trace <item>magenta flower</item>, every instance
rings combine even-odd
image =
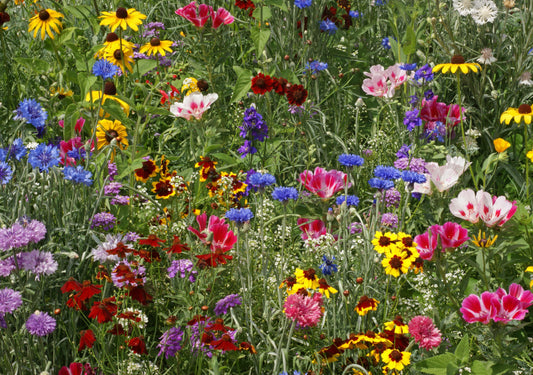
[[[479,296],[472,294],[465,298],[462,303],[462,308],[461,306],[460,311],[463,315],[463,319],[469,323],[480,322],[484,324],[489,324],[490,320],[494,318],[496,314],[496,310],[492,302],[493,297],[493,293],[489,292],[484,292]]]
[[[197,14],[197,10],[196,2],[194,1],[189,4],[175,11],[176,14],[179,15],[193,23],[197,27],[202,28],[211,16],[213,11],[213,7],[203,4],[199,4],[199,11]]]
[[[375,65],[370,68],[370,72],[364,72],[364,74],[370,78],[363,80],[362,88],[365,93],[377,97],[384,97],[389,98],[393,97],[395,93],[395,89],[405,82],[407,79],[407,72],[401,69],[399,64],[396,64],[385,69],[380,65]]]
[[[201,119],[203,114],[218,98],[218,94],[214,93],[210,93],[205,96],[202,94],[197,92],[193,92],[185,97],[182,103],[177,102],[172,105],[169,110],[173,114],[177,117],[181,117],[190,120],[192,116],[197,119]]]
[[[327,171],[321,167],[316,167],[314,172],[306,170],[300,174],[300,181],[305,187],[309,191],[316,194],[323,199],[327,199],[333,196],[335,193],[344,189],[347,182],[347,176],[345,173],[335,170]],[[348,187],[352,185],[349,183]]]
[[[514,283],[510,285],[508,294],[504,289],[499,288],[494,294],[493,304],[497,312],[494,321],[500,321],[506,323],[512,320],[522,320],[528,311],[527,309],[533,304],[533,294],[529,291],[525,291],[521,285]]]
[[[433,256],[434,252],[438,245],[438,235],[437,230],[439,226],[435,225],[428,229],[428,231],[420,235],[415,236],[414,241],[417,245],[417,249],[421,258],[425,260],[431,260]]]
[[[323,302],[321,293],[317,293],[312,297],[311,297],[296,293],[288,296],[284,304],[284,314],[290,319],[297,322],[300,327],[312,327],[317,325],[322,315],[321,307]]]
[[[435,326],[432,319],[428,317],[424,316],[414,316],[408,324],[409,332],[414,338],[421,348],[428,350],[432,349],[439,346],[442,340],[441,333],[439,329]]]
[[[324,222],[318,219],[311,222],[310,223],[310,219],[300,218],[297,221],[298,226],[302,231],[301,237],[304,241],[310,238],[312,239],[316,239],[326,234],[327,232],[326,227]]]
[[[442,251],[444,251],[447,249],[454,249],[460,246],[469,239],[468,234],[468,230],[462,227],[458,223],[448,222],[437,228],[436,227],[436,231],[440,236]]]
[[[209,245],[212,252],[217,253],[226,252],[232,249],[237,240],[237,236],[229,228],[229,224],[225,223],[225,219],[212,215],[209,219],[209,223],[207,223],[207,217],[206,212],[196,217],[196,220],[199,226],[199,231],[192,227],[187,228],[198,237],[202,243]],[[212,239],[208,242],[207,237],[210,232],[212,235]]]
[[[230,13],[230,12],[223,8],[218,8],[218,9],[215,14],[212,9],[211,15],[212,23],[212,28],[216,29],[223,24],[228,25],[226,24],[230,24],[234,22],[234,18]]]

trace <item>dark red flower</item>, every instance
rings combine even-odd
[[[62,294],[71,291],[77,291],[78,293],[71,295],[66,304],[71,308],[75,308],[77,310],[86,310],[85,301],[93,296],[102,292],[100,289],[103,285],[93,285],[90,280],[85,280],[82,285],[71,277],[61,288]]]
[[[236,346],[235,346],[231,337],[229,334],[223,334],[221,338],[219,340],[215,340],[210,343],[211,347],[218,350],[229,351],[234,351],[240,349]]]
[[[146,291],[142,285],[139,285],[134,287],[130,287],[129,291],[127,293],[128,296],[142,304],[144,306],[146,305],[153,300],[153,297],[149,294]]]
[[[130,248],[122,242],[118,242],[115,248],[107,250],[105,251],[110,255],[116,255],[120,258],[126,258],[128,253],[130,253],[134,251],[134,249]]]
[[[115,303],[115,296],[107,298],[101,301],[95,301],[88,316],[88,317],[93,319],[97,319],[98,323],[103,323],[111,321],[113,316],[117,314],[117,306]]]
[[[82,286],[79,282],[78,282],[72,277],[70,277],[61,288],[61,290],[63,294],[71,291],[77,291],[81,290]]]
[[[127,336],[126,335],[126,333],[122,325],[117,323],[111,329],[106,332],[116,336],[121,335]]]
[[[160,261],[162,260],[160,255],[158,251],[154,249],[152,250],[144,250],[140,249],[142,250],[136,250],[134,253],[135,255],[140,257],[146,261],[146,262],[150,263],[153,261]]]
[[[207,332],[214,331],[218,331],[226,333],[228,330],[232,329],[232,328],[223,324],[224,323],[223,319],[221,319],[219,318],[214,321],[216,322],[203,329]]]
[[[96,339],[92,330],[83,330],[80,332],[80,336],[81,335],[78,352],[84,349],[85,348],[92,348],[93,345],[96,340]]]
[[[131,339],[130,339],[127,344],[134,353],[139,354],[147,354],[146,347],[142,337],[135,337]]]
[[[8,13],[4,12],[0,12],[0,26],[2,26],[5,22],[9,22],[10,21],[10,17]]]
[[[187,322],[187,325],[191,326],[196,324],[202,322],[206,321],[207,318],[204,316],[199,315],[195,315],[191,320]]]
[[[267,75],[268,76],[266,76],[261,73],[258,74],[258,75],[252,78],[252,87],[251,85],[252,90],[255,94],[259,94],[262,95],[272,90],[273,88],[273,83],[274,83],[271,77]]]
[[[140,312],[136,311],[128,311],[118,315],[118,318],[127,319],[131,320],[135,322],[140,322],[141,320],[141,318],[139,316]]]
[[[204,261],[211,267],[217,267],[219,263],[220,264],[226,264],[228,259],[229,260],[233,259],[233,257],[229,255],[213,253],[208,253],[210,254],[197,255],[195,256],[199,259]]]
[[[287,88],[288,81],[284,78],[281,78],[273,77],[273,87],[276,93],[281,95],[285,95]]]
[[[178,254],[182,252],[183,250],[188,251],[190,250],[189,246],[185,243],[181,244],[179,236],[174,235],[173,242],[171,246],[163,249],[169,254]]]
[[[151,234],[145,239],[140,239],[138,243],[141,245],[147,245],[153,247],[160,247],[160,243],[162,243],[166,242],[166,241],[159,238],[155,235]]]
[[[288,88],[286,93],[289,104],[293,105],[300,106],[304,103],[307,98],[308,93],[306,89],[301,85],[297,85],[293,84]]]
[[[135,177],[137,181],[147,182],[149,178],[153,177],[157,174],[158,170],[157,166],[153,160],[147,160],[142,163],[142,167],[134,170],[135,174]]]
[[[68,368],[64,366],[59,370],[58,375],[82,375],[82,371],[84,366],[80,363],[78,363],[74,362],[70,364]]]

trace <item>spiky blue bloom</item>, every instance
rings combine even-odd
[[[295,0],[294,3],[295,6],[301,9],[308,7],[312,5],[312,0]]]
[[[338,205],[342,205],[342,203],[346,201],[347,206],[358,206],[359,202],[360,201],[358,197],[354,195],[350,195],[346,196],[344,195],[342,195],[336,198],[336,204]]]
[[[42,107],[40,103],[33,99],[25,99],[19,103],[19,107],[17,108],[16,113],[15,119],[25,119],[27,123],[33,125],[38,131],[42,131],[46,126],[45,122],[47,118],[47,113]]]
[[[41,142],[35,149],[30,151],[28,155],[28,161],[32,166],[34,168],[38,168],[42,171],[49,171],[49,168],[55,166],[59,165],[60,160],[59,157],[59,149],[52,145],[46,145]]]
[[[291,199],[293,200],[297,200],[299,195],[297,189],[293,187],[276,187],[272,193],[272,198],[281,202],[286,203]]]
[[[417,65],[416,63],[411,63],[413,64],[402,64],[400,67],[400,69],[404,70],[409,71],[416,69]]]
[[[419,116],[419,110],[415,108],[414,110],[405,112],[403,123],[406,127],[409,132],[413,131],[415,127],[423,125],[422,124],[422,120]]]
[[[26,157],[27,150],[23,143],[22,139],[20,138],[16,138],[10,146],[6,148],[6,152],[8,153],[9,158],[13,157],[17,160],[20,161],[25,155]]]
[[[426,177],[422,174],[406,170],[401,173],[401,178],[406,182],[410,184],[416,183],[420,183],[421,184],[426,182]]]
[[[75,166],[77,167],[70,166],[66,166],[63,171],[65,179],[72,181],[76,183],[82,183],[87,186],[91,186],[93,182],[92,179],[92,173],[84,169],[83,166]]]
[[[375,177],[387,180],[394,180],[400,178],[401,174],[399,170],[393,167],[389,166],[385,166],[379,165],[374,169],[374,173]]]
[[[109,61],[105,59],[100,59],[102,60],[97,60],[94,64],[92,70],[92,72],[95,76],[100,77],[104,80],[112,78],[112,77],[118,73],[118,67],[113,64]]]
[[[392,48],[388,37],[384,37],[382,40],[381,44],[383,47],[384,48],[388,50]]]
[[[4,161],[0,162],[0,184],[4,185],[8,183],[11,180],[12,176],[12,170],[9,164],[5,163]]]
[[[390,189],[394,187],[394,182],[389,180],[385,180],[380,178],[371,178],[368,182],[371,187],[374,188],[381,190],[386,190]]]
[[[418,81],[419,80],[423,79],[427,82],[429,82],[433,80],[434,76],[432,69],[428,64],[426,64],[416,71],[413,78]]]
[[[334,35],[338,29],[334,22],[333,22],[329,19],[327,19],[320,22],[320,30],[322,30],[324,32],[328,32],[330,36],[331,35]]]
[[[344,166],[349,167],[360,166],[364,164],[364,160],[361,156],[353,154],[341,154],[338,158],[339,163]]]
[[[8,156],[8,152],[5,149],[1,148],[0,149],[0,161],[6,161]]]
[[[276,178],[272,175],[267,173],[263,174],[259,172],[256,172],[250,176],[249,181],[250,185],[261,190],[268,186],[272,185],[276,183]]]
[[[324,62],[321,62],[317,60],[315,60],[309,63],[306,63],[305,68],[306,70],[310,70],[312,74],[316,74],[320,71],[322,71],[328,68],[328,64]]]
[[[332,256],[331,260],[326,257],[328,256],[324,255],[322,256],[323,263],[319,266],[323,274],[324,275],[328,276],[332,274],[333,273],[338,272],[338,266],[332,262],[336,259],[334,258],[336,257]]]
[[[351,10],[350,9],[349,16],[353,18],[357,18],[362,17],[362,13],[358,12],[360,11],[355,11]]]
[[[234,208],[231,208],[230,210],[226,212],[225,217],[229,220],[234,222],[238,224],[243,224],[247,222],[253,218],[254,216],[250,209],[246,208],[242,208],[238,209]]]

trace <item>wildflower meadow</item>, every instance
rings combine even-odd
[[[148,0],[0,0],[0,375],[159,375],[182,374],[312,375],[427,374],[523,375],[533,374],[533,0],[188,0],[170,1]]]

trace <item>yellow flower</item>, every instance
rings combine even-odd
[[[508,126],[513,119],[515,123],[520,124],[523,118],[525,123],[529,125],[531,123],[533,114],[532,107],[527,104],[522,104],[517,108],[511,107],[504,111],[500,117],[500,123],[506,122],[504,123]]]
[[[383,367],[386,370],[396,370],[400,371],[406,366],[410,364],[410,357],[411,353],[407,352],[402,352],[396,349],[386,349],[381,355],[381,359],[387,365]]]
[[[59,99],[63,99],[66,97],[68,97],[73,96],[73,92],[74,91],[65,89],[62,87],[51,87],[50,90],[50,95],[53,96],[57,95]]]
[[[155,37],[150,40],[150,42],[141,47],[139,51],[141,53],[145,53],[149,56],[153,54],[159,53],[162,57],[166,55],[166,51],[172,52],[171,45],[172,47],[173,42],[167,40],[161,41],[159,38]]]
[[[496,234],[492,239],[490,236],[486,240],[486,236],[484,231],[483,234],[481,230],[480,229],[477,238],[475,235],[472,239],[472,241],[477,247],[484,248],[488,248],[492,246],[495,242],[498,237]]]
[[[129,26],[133,31],[138,31],[138,25],[141,25],[143,19],[146,19],[146,15],[142,14],[133,8],[127,9],[119,7],[116,12],[102,12],[101,16],[98,17],[102,19],[100,25],[108,26],[112,29],[110,30],[114,32],[119,25],[125,31]]]
[[[402,252],[399,249],[395,248],[386,252],[386,257],[382,261],[382,265],[385,269],[385,273],[397,277],[408,272],[409,267],[411,266],[412,262],[411,258],[407,257],[407,254]]]
[[[530,266],[526,268],[525,272],[528,272],[533,273],[533,266]],[[533,289],[533,278],[530,283],[530,289]]]
[[[459,68],[463,74],[467,74],[471,70],[477,73],[479,67],[480,71],[481,69],[480,65],[476,63],[466,63],[464,57],[460,55],[454,55],[451,59],[450,63],[439,64],[435,66],[432,70],[433,73],[435,73],[442,70],[442,73],[445,74],[450,71],[452,73],[456,73]]]
[[[396,334],[405,334],[409,333],[409,329],[408,325],[404,323],[402,317],[398,315],[393,321],[385,322],[384,325],[386,330],[394,332]]]
[[[186,93],[186,97],[187,96],[194,92],[200,92],[200,90],[197,85],[198,81],[195,78],[191,77],[187,77],[183,82],[183,86],[182,84],[181,91],[182,93]]]
[[[133,50],[123,45],[121,50],[120,45],[115,43],[111,46],[108,46],[104,52],[104,58],[106,59],[115,65],[121,68],[122,72],[126,74],[126,69],[131,72],[133,71],[132,64],[134,62],[133,55],[134,57]],[[113,45],[114,49],[111,48]]]
[[[354,310],[361,316],[367,315],[366,314],[370,311],[376,311],[377,309],[377,305],[380,303],[376,299],[367,297],[366,295],[362,295],[360,299]]]
[[[507,141],[501,138],[496,138],[498,139],[494,139],[493,142],[496,152],[501,153],[503,152],[510,147],[511,144]]]
[[[526,157],[530,159],[532,163],[533,161],[533,149],[529,151],[528,152],[526,155]]]
[[[302,285],[304,288],[311,289],[315,289],[319,287],[319,280],[314,269],[311,268],[305,271],[297,268],[295,272],[296,280],[297,283]]]
[[[104,91],[93,91],[89,92],[86,96],[85,101],[92,101],[94,102],[102,98],[102,105],[108,99],[112,100],[118,103],[122,108],[125,114],[128,115],[129,113],[129,105],[125,102],[116,96],[116,88],[113,82],[107,80],[104,85]],[[100,109],[100,116],[104,118],[104,111]],[[109,114],[105,114],[105,117],[109,117]]]
[[[334,288],[330,286],[324,278],[320,278],[318,282],[319,284],[319,292],[323,294],[328,298],[330,298],[330,293],[333,294],[337,293],[339,291]]]
[[[60,29],[62,28],[62,24],[58,19],[65,16],[64,15],[51,9],[42,9],[41,11],[30,19],[28,32],[33,32],[33,37],[35,38],[40,29],[41,35],[41,39],[44,40],[46,33],[52,39],[54,39],[54,35],[52,32],[53,29],[56,33],[60,33]]]
[[[117,146],[121,149],[127,148],[129,144],[127,138],[127,132],[125,126],[121,122],[117,120],[113,121],[102,119],[98,123],[96,134],[97,142],[97,149],[100,149],[105,146],[110,145],[113,140],[117,140],[116,141]]]
[[[381,231],[377,231],[373,240],[371,241],[374,246],[374,250],[375,250],[379,253],[383,253],[388,250],[393,248],[397,248],[395,243],[399,237],[395,234],[390,232],[382,233]]]
[[[156,193],[156,199],[167,199],[171,197],[172,196],[176,195],[176,192],[171,182],[171,179],[161,179],[157,182],[152,183],[153,187],[152,192]]]
[[[130,50],[134,50],[134,44],[131,42],[119,37],[116,33],[112,32],[106,35],[106,39],[102,48],[95,53],[95,59],[102,59],[108,53],[112,53],[116,50],[121,48]]]

